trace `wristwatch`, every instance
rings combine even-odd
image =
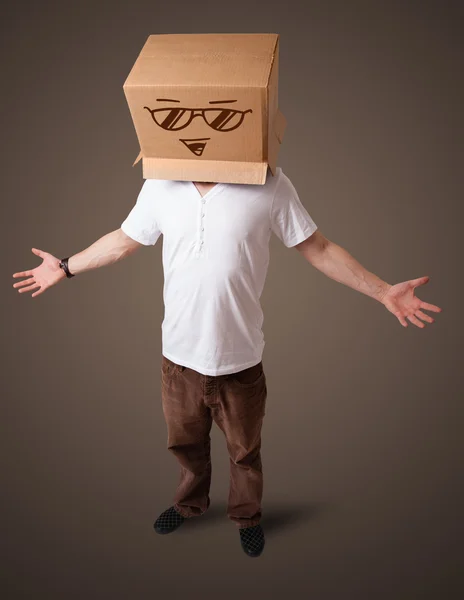
[[[69,257],[66,258],[62,259],[61,258],[59,265],[59,266],[65,273],[67,278],[71,278],[75,276],[75,274],[73,274],[69,271],[68,264]]]

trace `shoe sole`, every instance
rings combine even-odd
[[[165,535],[171,533],[172,533],[178,529],[179,528],[177,528],[170,530],[159,530],[155,528],[155,532],[161,535]]]
[[[242,548],[245,554],[250,557],[257,557],[261,555],[264,549],[264,548],[262,549],[258,552],[251,553],[249,552],[242,546]]]
[[[180,523],[180,524],[172,529],[160,529],[155,526],[154,527],[155,532],[162,535],[168,534],[173,532],[180,528],[183,523]]]

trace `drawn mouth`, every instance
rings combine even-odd
[[[181,142],[193,153],[198,156],[201,156],[206,146],[207,141],[212,138],[198,138],[196,139],[180,139]]]

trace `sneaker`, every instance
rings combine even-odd
[[[161,534],[165,534],[170,533],[175,530],[184,522],[185,518],[172,506],[164,511],[157,519],[154,524],[154,528],[157,533]]]
[[[251,527],[239,528],[241,545],[243,549],[248,556],[255,557],[259,556],[262,552],[265,544],[264,533],[261,526],[259,524]]]

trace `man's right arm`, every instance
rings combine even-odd
[[[114,263],[133,253],[144,245],[126,235],[120,228],[103,236],[86,249],[70,257],[68,261],[68,269],[74,275]],[[42,263],[37,268],[12,274],[14,278],[22,277],[26,278],[14,284],[13,288],[18,288],[19,293],[35,290],[31,297],[39,295],[66,277],[65,273],[60,266],[60,259],[34,247],[31,251],[42,259]]]
[[[120,228],[107,234],[99,239],[86,249],[70,257],[68,261],[68,267],[71,273],[76,275],[89,270],[112,264],[121,260],[143,246],[144,245],[136,241],[127,235]]]

